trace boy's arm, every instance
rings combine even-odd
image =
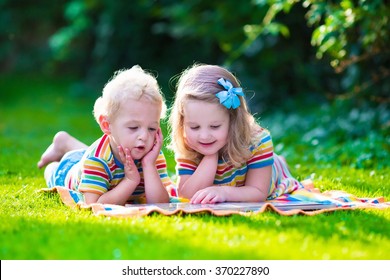
[[[145,164],[144,166],[143,164],[144,177],[145,191],[146,199],[147,203],[165,203],[169,202],[169,197],[168,193],[163,184],[155,164]]]
[[[103,194],[94,193],[89,191],[82,191],[87,204],[96,203],[109,204],[124,205],[134,191],[138,185],[134,181],[130,181],[125,176],[120,183],[112,189]]]
[[[91,177],[86,174],[83,177],[86,181],[80,189],[84,194],[85,200],[87,204],[94,203],[113,204],[124,205],[139,184],[140,182],[140,175],[128,149],[125,152],[122,147],[118,147],[121,159],[124,164],[124,168],[125,176],[115,187],[102,194],[98,189],[102,189],[101,185],[104,180],[108,180],[108,175],[100,177],[100,179],[95,180],[95,187],[91,187],[91,179],[98,176]],[[92,170],[88,170],[88,166],[90,165],[94,166],[95,170],[100,170],[101,174],[105,173],[107,169],[109,169],[105,162],[100,159],[95,158],[88,161],[85,161],[84,173],[90,173],[95,172]],[[109,182],[105,181],[108,189]]]
[[[109,204],[124,205],[139,184],[136,181],[130,180],[125,176],[117,186],[102,195],[97,199],[96,203]],[[85,195],[86,200],[87,200],[87,196]]]
[[[163,137],[160,127],[156,134],[155,143],[151,150],[141,160],[144,176],[145,191],[146,199],[147,203],[164,203],[169,202],[169,197],[168,192],[165,188],[163,184],[156,166],[160,164],[160,154],[163,141]],[[166,172],[166,162],[164,157],[162,155],[161,164],[163,167],[159,168],[164,170],[160,171]]]

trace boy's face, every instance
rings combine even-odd
[[[127,148],[131,151],[132,158],[139,160],[151,150],[155,142],[156,134],[160,124],[160,120],[161,106],[158,104],[144,98],[139,99],[141,100],[128,100],[122,103],[114,119],[110,121],[110,140],[111,147],[117,159],[120,159],[117,148],[120,144],[124,149]]]
[[[230,120],[228,112],[219,104],[215,104],[201,101],[189,100],[184,106],[184,135],[187,145],[202,155],[211,155],[216,153],[227,144]]]

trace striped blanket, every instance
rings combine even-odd
[[[174,215],[180,213],[208,213],[218,216],[225,216],[234,214],[245,215],[244,216],[262,213],[266,211],[272,211],[286,216],[299,214],[308,215],[312,215],[339,210],[366,209],[390,209],[390,202],[386,202],[382,197],[376,198],[360,198],[348,193],[341,191],[327,191],[322,193],[316,192],[311,189],[299,189],[291,193],[282,195],[275,199],[257,203],[228,203],[206,204],[201,205],[189,203],[186,199],[171,197],[170,203],[144,204],[130,204],[123,206],[107,204],[86,204],[82,193],[60,187],[40,189],[41,191],[48,192],[57,192],[65,205],[72,207],[85,208],[90,209],[96,215],[115,217],[138,217],[148,215],[156,212],[165,215]]]

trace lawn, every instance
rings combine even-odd
[[[216,217],[207,214],[167,216],[155,214],[143,218],[127,219],[111,218],[94,216],[90,211],[73,209],[62,204],[57,195],[38,192],[45,184],[42,170],[37,169],[36,164],[45,148],[51,143],[53,135],[59,130],[66,130],[88,144],[101,135],[92,115],[93,97],[81,97],[71,89],[71,80],[36,77],[3,76],[0,81],[0,133],[0,184],[1,218],[0,255],[1,260],[37,259],[74,260],[177,259],[314,259],[318,260],[337,259],[390,259],[390,210],[368,210],[338,211],[310,217],[301,215],[285,217],[271,212],[245,217],[240,216]],[[364,197],[384,196],[386,200],[390,200],[389,129],[383,126],[390,114],[384,109],[375,110],[355,109],[341,110],[347,105],[335,103],[328,105],[320,105],[302,106],[300,110],[271,112],[261,117],[262,124],[269,128],[274,137],[274,144],[277,152],[286,156],[293,174],[302,179],[310,176],[321,190],[342,190]],[[175,172],[172,154],[167,152],[170,173]]]

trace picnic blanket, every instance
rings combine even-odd
[[[125,206],[95,203],[93,204],[86,204],[82,193],[61,187],[40,189],[41,191],[48,192],[57,192],[61,200],[65,205],[82,209],[89,209],[96,215],[114,217],[139,217],[149,215],[152,213],[158,213],[165,215],[207,213],[217,216],[226,216],[235,214],[247,216],[262,213],[266,211],[272,211],[287,216],[300,214],[305,215],[316,215],[321,213],[339,210],[368,209],[390,209],[390,202],[386,202],[383,197],[371,198],[360,198],[346,192],[337,190],[320,193],[306,188],[299,189],[291,193],[284,194],[275,199],[257,203],[233,203],[201,204],[191,204],[185,199],[178,197],[171,197],[170,203],[142,204],[126,204]]]

